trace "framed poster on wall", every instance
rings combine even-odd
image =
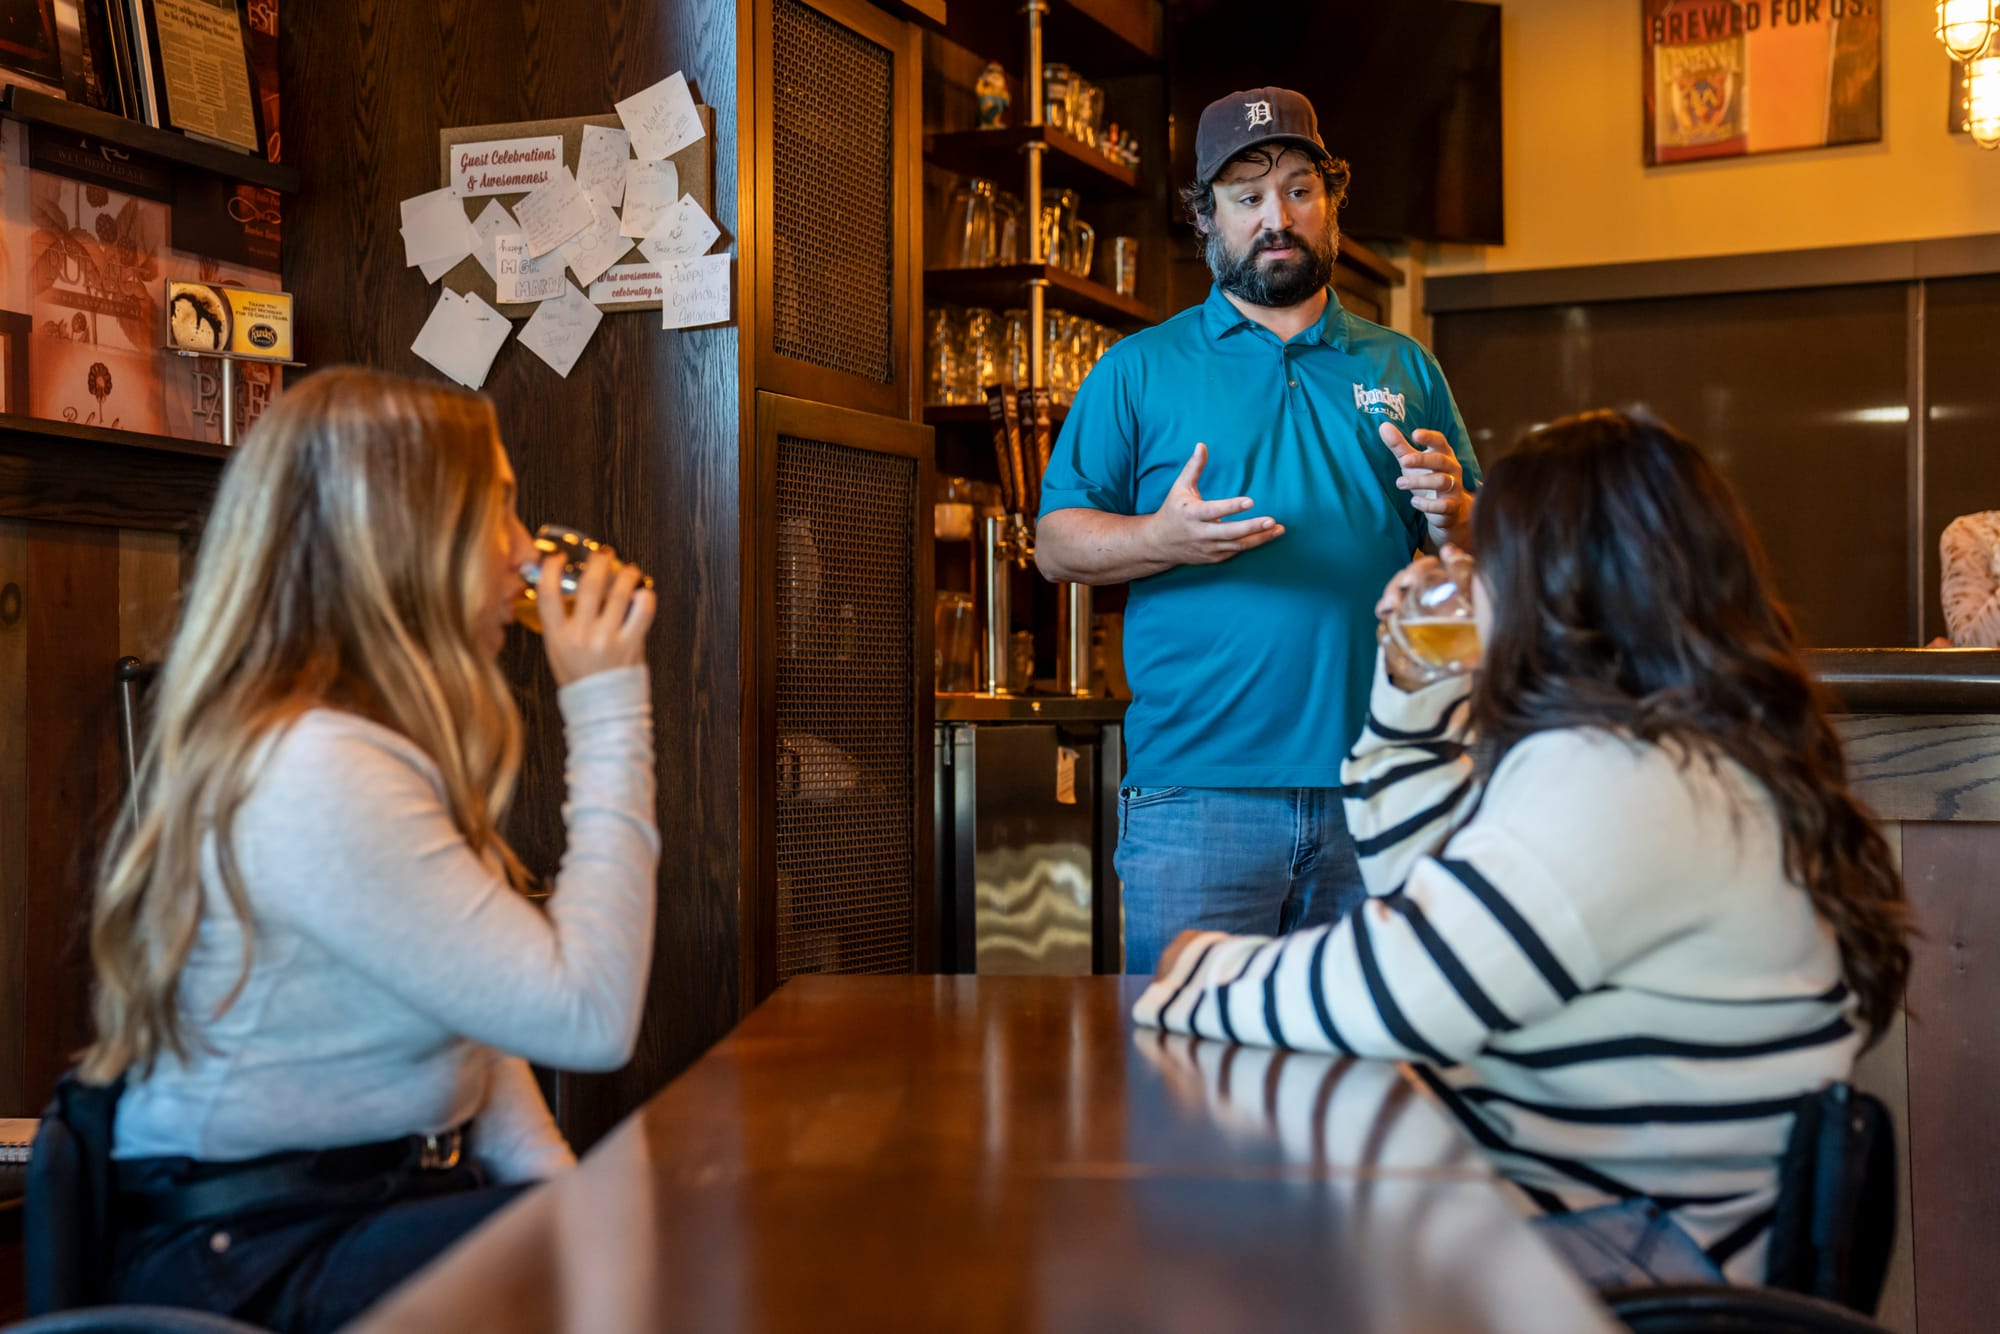
[[[1651,166],[1711,158],[1876,141],[1882,137],[1880,0],[1639,0],[1642,18],[1645,163]]]

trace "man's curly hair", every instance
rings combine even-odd
[[[1194,182],[1181,189],[1181,201],[1196,229],[1205,235],[1211,230],[1215,200],[1213,183]],[[1330,157],[1314,161],[1326,190],[1329,203],[1336,212],[1344,204],[1351,177],[1350,165],[1342,158]],[[1240,161],[1262,164],[1267,172],[1273,170],[1287,145],[1272,144],[1252,147],[1232,157],[1222,170]]]

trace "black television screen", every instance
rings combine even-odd
[[[1327,147],[1350,162],[1354,174],[1341,228],[1352,236],[1499,244],[1503,238],[1501,136],[1500,5],[1455,0],[1272,0],[1258,5],[1236,0],[1173,0],[1170,10],[1170,94],[1176,126],[1173,165],[1177,183],[1192,179],[1194,129],[1203,105],[1230,92],[1268,84],[1293,88],[1313,100]]]

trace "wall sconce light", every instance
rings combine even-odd
[[[1936,21],[1935,34],[1955,61],[1971,62],[1986,49],[2000,23],[1994,12],[1994,0],[1937,0],[1935,5]]]

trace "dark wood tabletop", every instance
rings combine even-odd
[[[575,1171],[529,1194],[377,1307],[358,1328],[371,1331],[912,1330],[1037,1331],[1173,1330],[1592,1331],[1615,1329],[1608,1315],[1518,1217],[1478,1151],[1399,1067],[1192,1041],[1135,1028],[1127,1017],[1138,983],[1124,978],[945,977],[798,978],[600,1144]]]

